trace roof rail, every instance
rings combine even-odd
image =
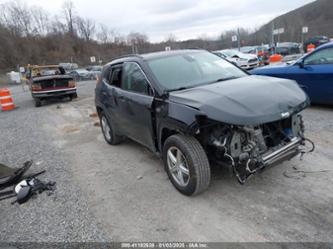
[[[191,48],[186,48],[184,49],[195,50],[206,50],[206,49],[198,47],[189,47]]]
[[[112,59],[113,60],[115,60],[128,57],[135,57],[142,58],[142,56],[138,54],[128,54],[120,56],[119,56]]]

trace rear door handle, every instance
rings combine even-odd
[[[123,95],[121,95],[117,98],[120,98],[118,99],[124,102],[126,99]]]

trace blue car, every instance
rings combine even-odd
[[[305,55],[294,63],[273,66],[269,66],[255,69],[250,72],[252,74],[261,75],[265,75],[282,78],[291,79],[297,81],[300,86],[308,95],[312,103],[321,104],[333,104],[333,41],[317,48],[314,52]]]

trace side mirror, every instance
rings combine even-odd
[[[304,68],[305,66],[304,65],[304,61],[302,60],[297,63],[300,68]]]

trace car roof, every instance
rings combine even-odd
[[[279,43],[277,47],[298,47],[301,45],[299,43],[291,42],[281,42],[283,43]]]
[[[328,48],[333,47],[333,42],[330,42],[326,43],[320,46],[319,48],[322,48],[320,49],[324,48]]]
[[[207,50],[195,49],[185,49],[183,50],[178,50],[164,51],[151,53],[143,54],[140,56],[145,60],[150,60],[162,58],[171,56],[188,54],[191,53],[202,52]]]
[[[180,50],[162,51],[149,53],[143,54],[135,54],[125,55],[114,59],[105,66],[107,66],[113,64],[115,64],[125,62],[131,60],[139,61],[142,60],[146,60],[146,61],[163,58],[171,56],[187,54],[191,53],[202,52],[207,50],[195,49],[183,49],[185,50]]]

